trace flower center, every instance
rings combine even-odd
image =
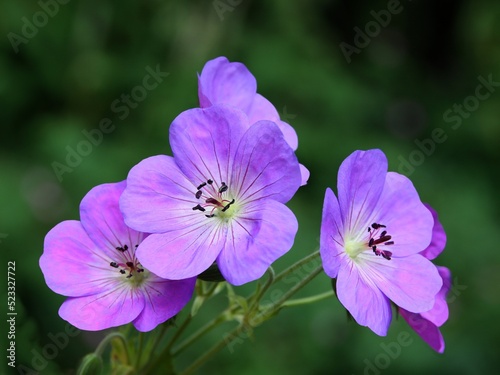
[[[124,279],[129,282],[135,286],[140,286],[150,273],[143,268],[138,260],[135,256],[135,249],[139,246],[136,244],[133,251],[129,251],[129,248],[127,244],[116,247],[116,249],[120,255],[121,261],[115,262],[110,262],[110,266],[117,269],[121,275],[124,275]]]
[[[229,199],[228,195],[230,195],[228,185],[224,182],[218,184],[209,178],[207,181],[200,184],[197,189],[195,196],[201,202],[191,209],[195,211],[205,212],[204,216],[208,218],[218,217],[224,221],[228,221],[235,213],[237,211],[235,206],[235,198]]]
[[[368,237],[366,242],[362,242],[351,240],[347,240],[344,245],[346,253],[353,259],[357,257],[361,253],[367,250],[371,250],[377,256],[381,256],[385,259],[390,260],[392,256],[392,252],[383,248],[385,247],[393,245],[392,236],[388,234],[385,225],[377,223],[373,223],[368,229]]]

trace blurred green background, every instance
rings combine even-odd
[[[259,92],[268,98],[299,135],[298,157],[312,171],[308,186],[301,189],[289,204],[298,217],[300,228],[294,248],[275,265],[278,271],[317,248],[323,195],[327,185],[335,188],[338,166],[355,149],[380,148],[387,154],[391,169],[410,175],[422,198],[436,208],[448,235],[447,249],[435,262],[451,268],[455,282],[450,297],[450,319],[442,328],[447,347],[443,356],[435,353],[409,329],[403,319],[395,320],[387,337],[379,337],[367,329],[347,321],[345,312],[336,299],[285,311],[255,331],[255,338],[223,351],[198,373],[203,374],[425,374],[486,374],[499,372],[500,245],[498,183],[500,155],[500,90],[496,82],[500,82],[500,2],[492,1],[391,2],[304,0],[139,1],[65,0],[20,1],[2,3],[1,26],[0,84],[2,127],[0,158],[0,259],[6,275],[8,261],[16,261],[17,312],[17,363],[32,368],[32,362],[50,341],[50,336],[67,328],[56,312],[65,298],[48,290],[38,266],[45,234],[60,221],[77,218],[80,199],[95,185],[125,179],[129,169],[145,157],[168,152],[168,125],[180,112],[197,106],[197,75],[207,60],[222,55],[245,64],[257,78]],[[103,333],[81,333],[43,365],[42,374],[72,374],[80,357],[93,349]],[[89,150],[79,147],[84,155],[57,178],[52,163],[67,164],[68,149],[75,150],[104,117],[111,120],[114,128]],[[141,84],[148,66],[170,74],[140,102],[120,111],[115,102]],[[223,336],[229,327],[221,327],[183,356],[178,363],[181,368]],[[386,364],[381,346],[395,342],[401,332],[411,332],[411,343]],[[329,279],[322,275],[300,295],[306,296],[329,289]],[[0,373],[6,371],[4,344],[8,329],[2,317]],[[211,315],[226,302],[222,297],[206,307],[205,314]],[[357,48],[346,60],[340,45]],[[423,141],[440,131],[442,143]],[[495,82],[478,90],[483,78]],[[5,276],[0,293],[7,302]],[[398,12],[384,18],[388,7]],[[356,37],[360,30],[373,36]],[[426,155],[416,144],[426,145]]]

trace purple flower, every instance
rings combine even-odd
[[[248,124],[251,125],[261,120],[268,120],[276,123],[282,132],[286,141],[295,152],[298,146],[298,137],[293,127],[281,120],[276,108],[265,98],[261,95],[257,93],[257,85],[255,77],[249,71],[244,64],[237,62],[229,62],[226,57],[219,57],[207,62],[198,78],[198,91],[200,107],[205,108],[218,104],[223,104],[235,107],[243,111],[248,117]],[[305,185],[309,177],[309,171],[302,165],[300,165],[302,178],[301,184]]]
[[[428,247],[432,237],[433,219],[431,214],[421,201],[413,185],[405,176],[392,172],[387,172],[387,159],[380,150],[355,151],[341,164],[338,175],[338,200],[330,188],[326,191],[321,229],[320,252],[325,272],[332,278],[336,278],[336,292],[340,301],[360,325],[367,326],[379,335],[386,335],[392,316],[390,300],[407,311],[418,313],[430,310],[434,303],[435,297],[443,284],[435,265],[418,253]]]
[[[146,230],[152,234],[145,239],[137,254],[143,265],[162,277],[175,280],[196,276],[211,266],[215,261],[226,280],[236,286],[260,278],[271,263],[288,251],[292,246],[298,226],[295,216],[284,204],[292,197],[299,187],[301,181],[299,165],[293,151],[288,145],[278,127],[270,121],[261,121],[249,127],[247,118],[241,111],[225,106],[213,106],[206,109],[194,109],[183,112],[173,122],[170,128],[170,142],[174,157],[160,155],[143,160],[130,171],[127,181],[127,186],[120,203],[127,225],[138,230]]]
[[[433,307],[428,311],[420,313],[412,313],[400,307],[399,312],[415,332],[436,351],[440,353],[444,353],[445,345],[444,339],[439,329],[447,320],[449,313],[446,297],[451,285],[451,271],[445,267],[437,267],[439,273],[442,279],[443,284],[435,299]],[[431,260],[438,256],[444,249],[446,242],[446,235],[435,210],[426,204],[433,216],[434,224],[431,244],[423,251],[420,254]]]
[[[81,221],[65,221],[55,226],[45,237],[44,252],[40,259],[40,266],[47,284],[54,292],[70,297],[62,305],[59,311],[61,317],[80,329],[93,331],[121,325],[132,322],[139,331],[148,331],[177,314],[185,306],[192,296],[196,279],[173,281],[161,279],[143,266],[136,257],[136,253],[141,247],[146,234],[128,228],[125,224],[118,205],[119,198],[125,188],[125,181],[119,183],[105,184],[93,188],[83,199],[80,206]]]

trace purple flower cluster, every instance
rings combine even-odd
[[[69,297],[60,308],[59,315],[80,329],[99,330],[132,322],[138,330],[148,331],[177,314],[189,301],[193,293],[196,277],[215,263],[226,280],[237,286],[260,278],[271,264],[292,247],[298,226],[295,216],[285,205],[307,180],[309,173],[297,160],[294,152],[298,146],[297,136],[292,127],[281,120],[274,106],[256,91],[256,81],[244,65],[218,58],[207,63],[199,77],[199,91],[200,107],[182,112],[170,125],[170,142],[174,156],[159,155],[143,160],[131,170],[126,182],[97,186],[83,199],[80,209],[81,221],[64,221],[47,233],[40,265],[48,286],[57,293]]]
[[[291,249],[298,229],[298,220],[286,204],[309,178],[309,172],[296,158],[298,139],[293,127],[281,120],[275,107],[257,91],[256,80],[244,65],[220,57],[206,63],[198,79],[199,108],[187,110],[176,117],[169,128],[169,141],[174,156],[160,155],[147,158],[132,168],[125,181],[97,186],[83,198],[80,208],[80,221],[65,221],[54,227],[46,236],[40,265],[48,286],[55,292],[68,297],[59,310],[60,317],[81,329],[95,331],[132,322],[139,331],[148,331],[177,314],[191,299],[198,276],[214,265],[229,284],[240,285],[259,279],[272,263]],[[387,159],[380,150],[355,151],[341,164],[338,175],[338,197],[327,188],[323,210],[320,253],[326,275],[337,280],[335,290],[340,301],[360,325],[367,326],[379,335],[386,335],[392,319],[391,302],[407,322],[436,352],[444,351],[444,342],[439,328],[448,318],[446,297],[450,284],[450,271],[431,262],[445,247],[446,236],[434,210],[423,204],[411,182],[404,176],[387,170]]]

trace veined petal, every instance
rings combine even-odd
[[[306,185],[310,176],[310,172],[309,171],[304,165],[300,164],[299,167],[300,167],[301,177],[301,186],[302,186]]]
[[[246,202],[266,198],[270,198],[286,204],[300,187],[301,179],[299,164],[293,151],[285,141],[281,132],[274,122],[260,121],[251,126],[244,135],[238,146],[234,160],[231,176],[230,186],[235,186],[239,199]]]
[[[378,288],[371,279],[361,276],[356,265],[350,262],[342,262],[338,274],[336,289],[337,295],[340,301],[351,314],[358,324],[369,327],[372,331],[381,336],[386,336],[392,317],[392,313],[390,303],[388,299]]]
[[[126,226],[121,212],[119,208],[119,199],[126,186],[126,181],[121,182],[104,184],[95,187],[88,192],[82,200],[80,206],[80,211],[81,223],[88,235],[100,250],[112,258],[116,255],[116,247],[121,246],[125,244],[130,247],[140,243],[144,235]]]
[[[139,290],[135,290],[124,285],[113,290],[97,294],[88,296],[67,299],[62,305],[59,310],[59,316],[81,330],[95,331],[118,326],[126,324],[134,320],[144,308],[144,298]]]
[[[163,155],[159,155],[145,159],[131,169],[127,178],[127,187],[121,197],[120,202],[120,207],[122,211],[127,225],[141,231],[151,233],[161,233],[190,227],[199,220],[199,215],[191,209],[199,203],[195,197],[196,185],[188,180],[180,170],[172,157]]]
[[[257,84],[255,78],[245,66],[244,64],[237,62],[229,62],[227,58],[223,57],[219,57],[206,63],[198,80],[199,87],[198,88],[200,102],[200,106],[204,108],[211,105],[222,104],[227,104],[238,108],[245,112],[249,111],[254,97],[256,93]]]
[[[249,118],[249,123],[250,125],[262,120],[268,120],[276,123],[282,132],[286,141],[295,152],[298,146],[298,138],[294,129],[287,123],[280,120],[280,117],[278,112],[271,102],[259,94],[256,94],[253,100],[252,105],[247,114]]]
[[[95,245],[83,228],[79,221],[65,221],[55,226],[46,236],[44,243],[44,251],[40,259],[39,263],[47,284],[53,291],[62,295],[74,297],[89,295],[103,292],[114,286],[115,281],[112,270],[109,265],[112,260]]]
[[[144,297],[145,307],[139,315],[133,322],[135,328],[142,332],[153,330],[158,325],[178,314],[191,298],[194,290],[196,278],[192,278],[184,280],[165,280],[160,278],[155,275],[151,275],[142,289]]]
[[[211,219],[211,222],[201,221],[197,224],[189,228],[172,231],[164,234],[152,234],[142,242],[140,247],[137,250],[136,255],[144,267],[162,278],[173,280],[178,280],[185,279],[197,276],[211,266],[224,246],[227,229],[225,226],[220,226],[217,221]]]
[[[447,239],[446,234],[443,227],[438,218],[437,212],[428,204],[423,204],[428,208],[431,213],[434,220],[434,223],[432,231],[432,239],[430,245],[423,251],[419,253],[429,260],[435,259],[444,249],[446,244]]]
[[[413,330],[434,350],[439,353],[443,353],[445,348],[445,344],[444,339],[438,327],[430,321],[421,316],[421,314],[412,313],[400,308],[399,312]]]
[[[442,285],[442,280],[435,266],[428,260],[418,254],[400,258],[394,258],[387,260],[381,257],[377,257],[373,254],[362,254],[358,256],[363,258],[358,265],[359,272],[363,273],[365,278],[372,280],[383,293],[397,305],[411,312],[419,313],[430,310],[433,306],[435,298]]]
[[[332,278],[336,278],[338,273],[339,268],[342,261],[341,257],[344,252],[343,243],[344,245],[344,240],[343,236],[344,230],[340,208],[336,197],[331,189],[327,187],[324,200],[322,216],[320,240],[320,253],[325,273]]]
[[[340,209],[343,216],[346,229],[353,233],[360,233],[365,234],[366,226],[371,224],[370,220],[373,210],[377,203],[384,187],[387,170],[387,160],[383,152],[377,149],[365,151],[356,151],[346,158],[339,168],[338,177],[338,193]]]
[[[389,172],[386,177],[386,181],[384,189],[377,205],[373,210],[371,220],[381,223],[387,226],[387,231],[392,237],[394,244],[389,247],[394,257],[402,257],[418,253],[427,248],[432,239],[432,230],[434,223],[431,213],[420,200],[419,196],[412,183],[407,177],[394,172]]]
[[[218,266],[225,279],[233,285],[240,285],[260,278],[273,262],[290,250],[293,244],[298,228],[298,223],[292,211],[283,204],[272,200],[265,200],[257,202],[248,203],[240,213],[231,222],[227,235],[227,240],[225,246],[217,259]]]
[[[219,183],[228,181],[230,164],[237,146],[244,132],[248,127],[248,120],[244,113],[236,109],[220,105],[202,109],[191,109],[180,114],[172,123],[170,129],[170,142],[175,160],[180,169],[195,186],[205,182],[209,179]]]
[[[443,284],[435,299],[435,302],[431,310],[421,313],[422,317],[430,321],[439,327],[445,323],[449,316],[449,312],[448,305],[446,299],[447,294],[451,286],[451,273],[449,269],[445,267],[438,267],[437,268],[440,275],[443,281]]]

